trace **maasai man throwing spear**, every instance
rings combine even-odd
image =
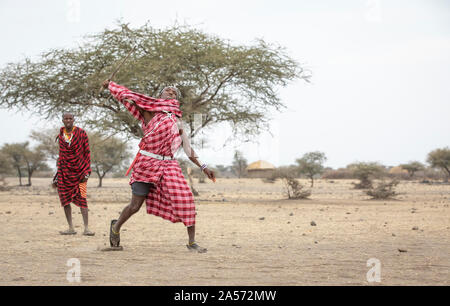
[[[134,214],[139,210],[145,199],[147,213],[159,216],[174,223],[182,221],[187,228],[188,238],[187,249],[203,253],[208,249],[199,246],[195,240],[195,220],[196,214],[193,196],[189,187],[182,173],[179,163],[173,156],[182,143],[187,157],[199,167],[211,180],[215,181],[215,173],[208,169],[206,165],[199,162],[197,156],[190,146],[188,138],[182,127],[181,120],[182,113],[179,107],[179,90],[175,87],[166,87],[160,93],[157,99],[133,92],[128,89],[109,80],[103,81],[103,87],[109,89],[114,98],[121,102],[134,117],[141,122],[144,135],[139,144],[139,151],[129,170],[133,170],[130,181],[132,196],[130,204],[124,208],[118,220],[112,220],[110,227],[110,241],[111,247],[119,247],[121,226]]]
[[[69,226],[68,230],[59,232],[63,235],[72,235],[76,234],[72,222],[72,215],[70,203],[73,202],[76,206],[80,207],[84,223],[84,230],[83,235],[90,236],[95,234],[88,229],[87,183],[87,181],[91,173],[90,162],[90,151],[87,133],[81,128],[74,126],[74,116],[70,113],[65,113],[62,120],[64,125],[60,130],[60,132],[56,139],[59,143],[59,157],[57,163],[57,172],[53,180],[53,186],[57,188],[61,204],[64,208],[66,218]]]

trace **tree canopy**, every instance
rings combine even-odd
[[[421,171],[425,169],[425,166],[421,163],[417,161],[412,161],[406,164],[401,164],[400,167],[405,170],[407,170],[410,177],[411,178],[414,176],[415,172]]]
[[[45,155],[42,151],[37,148],[31,149],[28,147],[30,142],[25,142],[19,143],[4,144],[1,149],[2,155],[7,158],[7,163],[8,161],[15,170],[16,168],[19,178],[19,183],[22,187],[22,178],[24,173],[27,173],[28,177],[28,186],[32,186],[31,178],[33,174],[36,170],[41,170],[46,171],[50,169],[45,162]]]
[[[324,152],[314,151],[316,152],[309,152],[304,154],[302,158],[296,160],[298,165],[298,169],[299,173],[307,176],[311,181],[311,187],[313,187],[314,180],[314,176],[323,173],[324,169],[324,163],[327,159]]]
[[[91,154],[91,169],[98,175],[99,181],[98,187],[102,187],[102,183],[103,179],[107,173],[121,168],[128,161],[132,154],[128,150],[128,143],[116,137],[106,137],[98,133],[89,133],[89,139]]]
[[[360,180],[359,184],[354,184],[356,189],[367,189],[373,187],[372,182],[373,177],[381,176],[385,171],[384,166],[377,162],[359,162],[351,164],[346,167],[352,172],[353,176]]]
[[[237,150],[236,150],[234,154],[232,164],[232,168],[235,173],[238,177],[239,178],[243,177],[246,173],[246,169],[248,165],[247,160],[243,155],[243,153]]]
[[[252,45],[236,45],[227,40],[203,32],[192,27],[175,25],[166,29],[156,29],[147,24],[139,28],[130,28],[127,24],[119,23],[116,27],[86,37],[84,43],[73,49],[53,49],[46,52],[37,60],[27,59],[21,62],[10,63],[0,71],[0,107],[39,114],[48,119],[70,110],[86,128],[109,135],[118,133],[138,137],[143,135],[139,124],[106,90],[99,93],[100,85],[131,50],[136,48],[116,76],[114,81],[134,91],[155,97],[164,86],[175,84],[184,96],[180,99],[184,119],[191,129],[191,138],[202,128],[223,122],[230,122],[234,132],[249,136],[260,132],[268,123],[270,111],[282,109],[283,105],[277,94],[277,89],[298,78],[308,81],[310,76],[282,47],[269,44],[259,39]],[[193,114],[202,114],[201,127],[194,127]]]
[[[438,168],[442,169],[445,173],[447,177],[446,179],[447,181],[450,176],[450,148],[447,147],[434,150],[429,153],[427,157],[427,162],[432,166],[430,167]]]

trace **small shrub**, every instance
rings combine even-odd
[[[304,186],[300,184],[298,180],[293,178],[284,178],[286,186],[287,186],[287,194],[289,199],[304,199],[308,198],[311,194],[311,190],[303,190]]]
[[[363,178],[362,180],[361,178],[359,183],[351,183],[354,185],[354,189],[368,189],[373,188],[373,185],[372,180],[371,180],[367,178]]]
[[[308,198],[311,194],[311,190],[303,190],[304,186],[295,178],[296,172],[295,168],[291,167],[280,167],[268,178],[263,179],[263,182],[268,183],[274,183],[277,179],[281,179],[284,185],[285,189],[285,193],[288,197],[288,199],[304,199]]]
[[[265,178],[264,178],[261,180],[265,183],[269,183],[271,184],[275,183],[275,182],[279,177],[280,179],[280,176],[279,171],[274,171],[269,177]]]
[[[263,183],[265,183],[274,184],[276,180],[276,177],[275,179],[273,178],[264,178],[262,179]]]
[[[366,194],[372,197],[372,199],[386,199],[393,198],[399,194],[394,190],[397,185],[398,185],[398,181],[397,180],[393,180],[389,182],[383,182],[385,181],[380,182],[376,187],[372,187],[372,188],[366,191]]]
[[[353,183],[355,189],[369,189],[373,187],[372,182],[373,178],[381,176],[385,174],[385,170],[383,166],[375,162],[362,162],[358,163],[352,164],[347,167],[352,171],[354,177],[361,181],[357,184]]]
[[[12,189],[12,187],[8,186],[8,184],[6,182],[4,177],[2,175],[0,178],[0,191],[8,191]]]

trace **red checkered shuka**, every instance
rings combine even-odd
[[[86,175],[91,173],[90,162],[90,151],[87,133],[82,129],[77,127],[73,127],[73,136],[69,144],[65,141],[64,132],[64,127],[62,127],[57,138],[59,142],[59,156],[57,164],[57,188],[60,200],[62,206],[66,206],[72,202],[79,207],[86,208],[87,204],[85,186],[82,186],[80,191],[80,182]]]
[[[178,160],[160,160],[144,155],[138,154],[134,163],[130,183],[137,182],[153,183],[154,187],[147,196],[146,201],[147,213],[159,216],[174,223],[183,222],[185,226],[191,226],[195,224],[195,207],[193,195],[183,175]],[[164,111],[170,112],[181,118],[178,100],[171,100],[157,99],[134,93],[126,88],[110,81],[109,87],[111,94],[126,107],[135,118],[141,121],[144,136],[139,144],[141,150],[164,156],[173,156],[181,144],[181,139],[177,125],[175,116],[169,117]],[[151,121],[145,124],[144,119],[137,108],[130,100],[141,108],[156,113]]]

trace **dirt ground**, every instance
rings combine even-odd
[[[196,184],[200,196],[196,198],[197,212],[197,242],[209,249],[206,254],[191,253],[186,249],[187,236],[185,227],[180,223],[175,224],[146,213],[144,207],[122,227],[121,239],[124,250],[120,252],[103,252],[99,250],[109,245],[108,238],[110,220],[117,217],[130,198],[128,179],[105,179],[103,188],[96,188],[98,181],[93,177],[88,184],[88,195],[90,227],[97,234],[93,237],[82,236],[82,219],[78,208],[73,205],[74,221],[78,234],[73,236],[62,236],[57,233],[67,227],[64,215],[56,193],[49,187],[49,179],[34,178],[32,187],[15,187],[7,192],[0,192],[0,213],[2,241],[0,251],[0,285],[252,285],[450,285],[450,185],[426,185],[415,182],[403,182],[396,188],[401,194],[397,200],[381,201],[369,200],[361,191],[352,189],[351,180],[318,180],[310,200],[285,200],[281,183],[267,184],[258,179],[218,179],[216,183]],[[70,258],[77,258],[80,263],[81,283],[69,283],[66,273],[73,268],[67,265]],[[379,260],[381,282],[368,282],[367,273],[373,267],[367,263],[371,259]],[[10,187],[18,184],[17,178],[7,178]]]

